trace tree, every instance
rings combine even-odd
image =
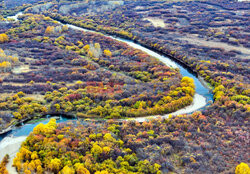
[[[26,169],[25,171],[24,169],[24,174],[32,174],[30,170]]]
[[[121,118],[121,116],[119,112],[113,112],[110,114],[110,118]]]
[[[77,174],[90,174],[90,172],[83,166],[85,165],[81,163],[77,163],[73,166],[75,166]]]
[[[111,51],[110,50],[106,50],[105,48],[104,53],[104,55],[107,57],[111,57],[112,55]]]
[[[103,152],[103,150],[96,142],[91,149],[91,152],[96,158],[97,159],[99,155]]]
[[[248,165],[248,164],[242,162],[241,164],[240,162],[239,166],[238,164],[235,170],[235,174],[250,174],[250,169]]]
[[[24,97],[25,95],[25,93],[21,91],[16,94],[20,97]]]
[[[33,133],[37,135],[41,134],[52,133],[55,131],[56,127],[56,120],[54,119],[52,119],[49,121],[50,122],[45,125],[42,123],[38,124],[33,130]]]
[[[39,165],[36,170],[37,170],[37,174],[43,174],[43,167],[42,169],[41,165]]]
[[[145,161],[139,161],[138,166],[138,172],[141,173],[139,172],[146,173],[150,173],[154,174],[152,173],[158,174],[159,172],[159,174],[162,172],[159,170],[161,166],[160,165],[156,163],[153,165],[152,166],[148,160],[143,160]]]
[[[1,34],[0,35],[0,43],[4,43],[9,41],[9,37],[4,33],[3,33]]]
[[[28,165],[29,170],[33,172],[34,170],[35,172],[36,166],[36,165],[33,159]]]
[[[55,28],[54,26],[48,26],[45,31],[46,34],[50,34],[54,32]]]
[[[5,155],[5,156],[0,164],[0,173],[3,174],[8,174],[8,172],[6,168],[6,166],[9,161],[9,155]]]
[[[103,148],[103,152],[107,154],[109,154],[110,150],[111,150],[110,147],[106,146],[104,147]]]
[[[31,155],[31,159],[33,160],[38,159],[38,156],[36,151],[33,151]]]
[[[112,142],[115,142],[115,137],[114,139],[110,133],[107,133],[103,136],[104,140]]]
[[[75,173],[74,169],[69,167],[69,166],[66,165],[63,169],[62,168],[61,174],[74,174]]]
[[[54,106],[56,110],[56,112],[60,112],[60,105],[59,104],[55,104]]]
[[[83,48],[85,52],[88,52],[90,48],[90,46],[89,45],[85,45]]]
[[[189,77],[186,77],[186,76],[182,78],[181,82],[181,86],[184,87],[190,87],[195,88],[194,81],[195,80]]]
[[[0,62],[0,71],[2,68],[3,72],[5,72],[9,71],[11,67],[11,63],[7,61],[2,61],[4,62]]]
[[[22,115],[18,112],[14,112],[13,115],[15,118],[21,120],[22,119]]]
[[[60,170],[61,164],[61,160],[57,158],[53,158],[55,159],[52,159],[49,165],[50,170],[55,173],[58,173]]]

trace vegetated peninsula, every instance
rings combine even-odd
[[[0,132],[5,133],[12,130],[18,124],[50,115],[55,116],[61,115],[78,119],[59,123],[53,118],[46,124],[41,123],[37,125],[22,144],[14,159],[9,161],[8,154],[0,164],[0,173],[39,173],[81,174],[136,173],[228,173],[244,174],[250,173],[249,164],[249,59],[250,55],[249,44],[249,23],[250,3],[246,1],[239,2],[228,0],[178,1],[104,1],[99,0],[93,1],[49,1],[27,0],[17,1],[8,0],[0,2]],[[189,114],[161,118],[160,115],[171,113],[191,105],[196,92],[194,77],[185,77],[180,69],[166,65],[157,58],[141,50],[126,44],[121,38],[130,40],[154,51],[168,56],[208,83],[214,96],[214,101],[199,111]],[[143,121],[127,119],[153,115],[153,118]],[[0,142],[0,150],[7,154],[8,150]],[[15,18],[7,18],[20,12]],[[120,37],[119,41],[114,37]]]
[[[6,32],[9,38],[2,45],[1,49],[3,60],[2,71],[4,78],[1,83],[1,92],[3,97],[1,103],[1,109],[7,117],[12,115],[18,120],[23,120],[50,114],[76,115],[78,117],[103,118],[111,118],[134,117],[169,113],[184,107],[192,103],[192,97],[195,91],[195,87],[192,79],[187,77],[182,77],[177,69],[170,68],[165,65],[155,58],[151,57],[143,52],[132,48],[127,45],[101,35],[69,29],[68,27],[42,15],[36,15],[28,14],[20,17],[19,22],[6,25]],[[9,55],[17,55],[13,58]]]

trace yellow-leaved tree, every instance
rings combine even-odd
[[[9,36],[8,38],[7,34],[3,33],[1,34],[0,35],[0,43],[4,43],[9,41]]]
[[[112,55],[111,51],[110,50],[106,50],[105,48],[104,53],[104,55],[107,57],[111,57]]]
[[[237,166],[235,170],[235,174],[250,174],[250,169],[248,165],[248,164],[241,162],[243,163],[241,163]]]

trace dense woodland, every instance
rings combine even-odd
[[[229,122],[214,111],[218,106],[214,106],[213,110],[212,117],[207,113],[198,112],[189,116],[181,116],[164,120],[160,118],[141,123],[137,122],[125,122],[119,125],[112,120],[104,124],[100,123],[77,122],[55,125],[53,120],[47,125],[40,124],[27,139],[14,161],[14,164],[19,171],[33,172],[48,171],[56,173],[68,170],[72,172],[81,173],[77,167],[82,166],[87,173],[117,173],[121,172],[126,173],[132,172],[145,173],[157,173],[159,168],[162,173],[223,173],[232,173],[235,169],[236,164],[248,158],[248,144],[244,143],[247,139],[248,129],[244,123],[239,125],[237,119],[233,119],[233,115],[226,114],[232,118]]]
[[[85,125],[78,123],[70,123],[59,125],[57,127],[55,120],[50,120],[50,122],[46,125],[41,124],[37,126],[22,147],[14,160],[14,166],[16,166],[18,171],[42,173],[48,171],[55,173],[99,173],[160,173],[160,165],[156,163],[152,164],[147,160],[140,160],[132,150],[124,145],[124,143],[118,136],[118,131],[117,126],[112,127],[112,124],[108,129],[113,131],[103,130],[102,126],[98,124],[96,125]],[[23,159],[25,159],[26,163],[23,163]],[[40,145],[36,144],[37,141]]]
[[[172,112],[184,107],[192,103],[192,97],[195,92],[195,87],[192,79],[187,77],[182,77],[177,69],[173,69],[166,66],[155,58],[151,57],[139,50],[134,49],[125,44],[100,35],[70,29],[65,25],[61,25],[50,18],[42,15],[34,15],[28,14],[22,16],[18,23],[11,23],[5,26],[5,31],[4,36],[9,36],[8,40],[4,40],[1,46],[2,57],[0,69],[3,73],[0,87],[2,96],[12,93],[14,95],[8,95],[1,98],[0,108],[4,116],[1,123],[4,129],[8,122],[11,124],[17,121],[30,119],[48,114],[60,114],[75,115],[78,117],[116,118],[163,114]],[[8,56],[7,53],[11,55],[15,55],[18,57]],[[9,118],[12,114],[14,118]]]
[[[119,7],[114,10],[108,10],[102,13],[98,13],[98,10],[90,11],[89,8],[83,8],[74,16],[65,14],[58,5],[58,12],[54,7],[52,12],[50,9],[45,10],[44,12],[54,18],[73,23],[79,26],[117,35],[134,40],[144,45],[162,52],[173,57],[186,64],[196,71],[215,87],[222,84],[228,88],[232,88],[224,79],[229,79],[231,84],[249,83],[249,45],[249,10],[249,3],[243,2],[231,3],[232,8],[226,8],[228,2],[223,3],[220,0],[220,5],[213,6],[211,2],[190,2],[164,3],[155,1],[146,3],[142,2],[125,3],[126,5]],[[150,20],[159,20],[163,22],[165,26],[154,27]],[[220,42],[227,46],[219,46]],[[97,2],[96,6],[100,5]]]
[[[205,1],[111,1],[66,1],[36,2],[32,4],[20,4],[12,9],[2,6],[0,19],[13,12],[25,9],[25,14],[20,17],[18,22],[0,22],[0,130],[22,121],[43,116],[47,114],[65,114],[79,117],[78,121],[57,124],[53,119],[46,125],[41,124],[37,126],[23,144],[14,161],[14,165],[19,173],[95,173],[99,174],[116,173],[230,173],[242,174],[249,171],[249,118],[250,112],[249,79],[249,16],[250,2],[207,0]],[[191,104],[195,89],[192,78],[181,77],[178,69],[169,68],[156,59],[140,51],[102,35],[73,30],[64,25],[54,21],[54,19],[67,23],[132,40],[152,49],[163,53],[184,64],[206,80],[214,89],[214,103],[201,111],[186,115],[182,115],[165,119],[157,118],[140,123],[136,121],[117,122],[116,118],[136,117],[146,115],[159,115],[172,112]],[[105,122],[93,120],[83,121],[87,118],[114,118]],[[0,171],[7,172],[4,167],[8,160],[7,155],[0,167]]]

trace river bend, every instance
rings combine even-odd
[[[203,108],[213,101],[213,96],[212,91],[208,89],[206,84],[197,77],[194,73],[190,72],[178,62],[171,59],[165,56],[160,54],[132,41],[125,39],[108,35],[106,34],[101,34],[111,38],[125,43],[134,48],[139,49],[154,57],[158,59],[168,66],[175,68],[179,68],[182,76],[187,76],[193,78],[195,83],[196,88],[196,92],[193,99],[193,103],[190,105],[173,113],[167,114],[160,117],[166,118],[170,115],[186,114],[194,112]],[[24,141],[25,137],[32,131],[34,127],[40,123],[45,123],[49,122],[46,120],[38,123],[26,124],[20,127],[18,127],[7,133],[0,136],[0,150],[1,154],[0,157],[0,162],[5,154],[10,153],[12,159],[18,150],[20,146],[22,141]],[[69,28],[86,32],[99,33],[88,29],[81,28],[70,24],[66,24]],[[145,117],[123,119],[126,120],[135,120],[141,122],[151,118],[157,117],[159,116],[149,116]],[[17,22],[19,15],[23,15],[21,11],[14,16],[7,17]],[[63,122],[70,120],[70,119],[62,117],[57,121],[58,123]],[[8,165],[8,169],[14,172],[10,165]]]

